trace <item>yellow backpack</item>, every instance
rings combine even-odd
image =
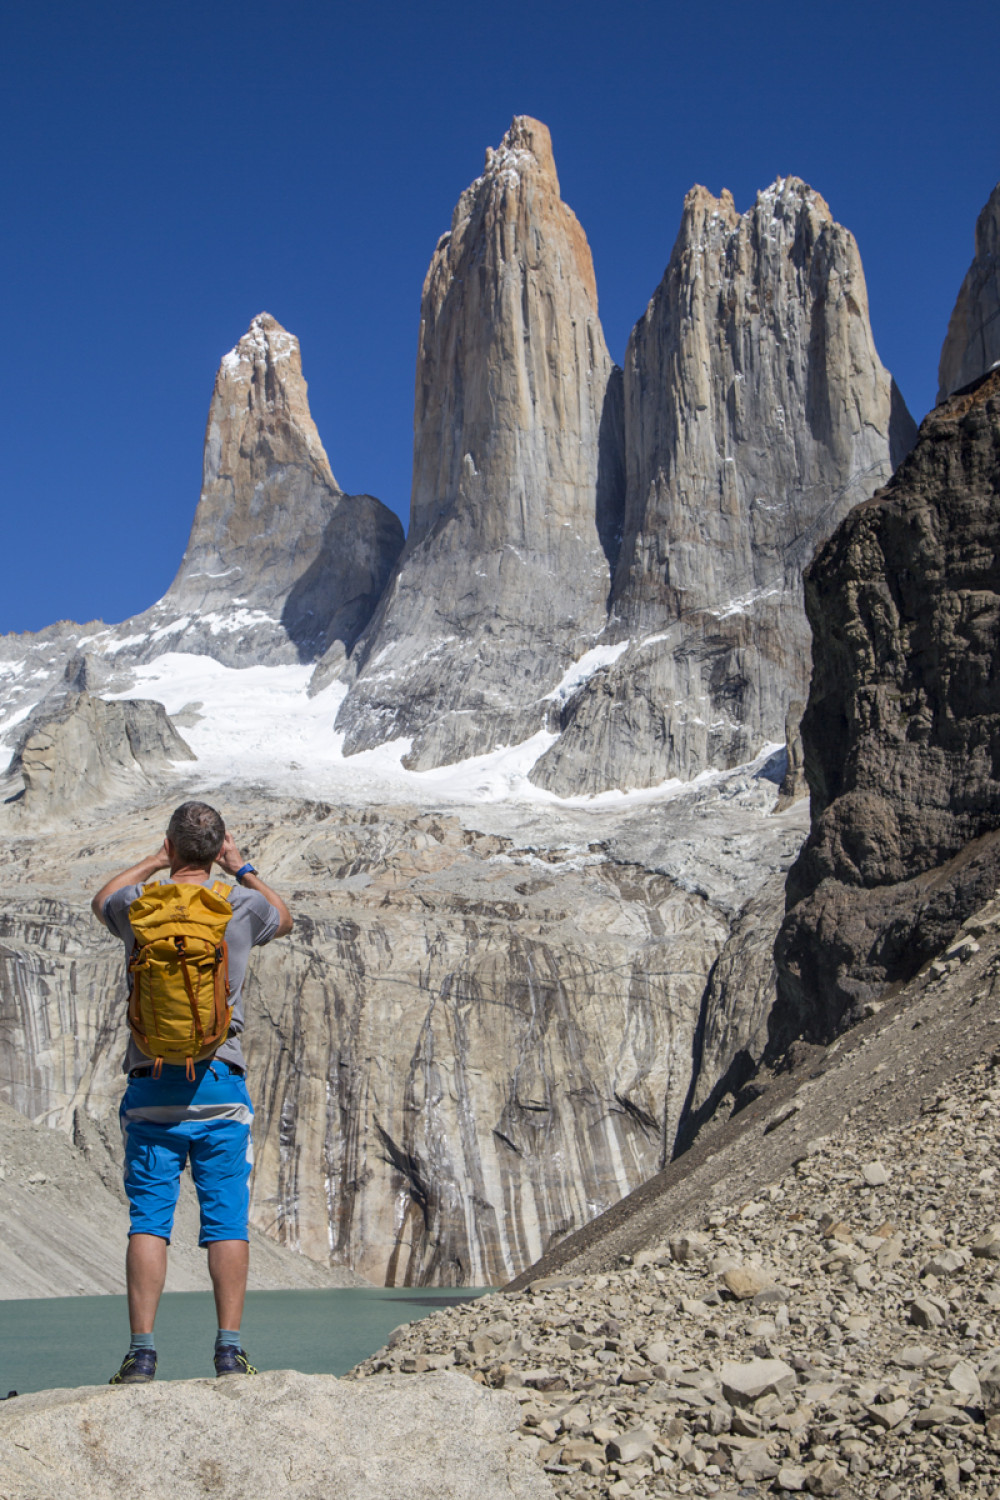
[[[194,1062],[211,1055],[227,1036],[233,1009],[229,1003],[228,952],[224,935],[233,910],[228,898],[232,889],[219,881],[208,887],[196,884],[149,883],[129,907],[129,919],[137,944],[128,964],[130,979],[128,1018],[133,1037],[143,1053],[154,1059],[153,1076],[160,1077],[163,1064],[185,1065],[187,1078],[194,1080]]]

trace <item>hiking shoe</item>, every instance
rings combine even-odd
[[[108,1384],[135,1384],[152,1382],[155,1376],[157,1361],[155,1350],[140,1348],[127,1354],[118,1371],[111,1378]]]
[[[215,1369],[217,1377],[233,1375],[258,1375],[258,1370],[250,1364],[245,1351],[239,1347],[226,1345],[217,1350],[214,1357]]]

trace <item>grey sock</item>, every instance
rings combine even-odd
[[[152,1332],[147,1333],[132,1333],[129,1349],[129,1353],[135,1352],[136,1350],[145,1349],[155,1350],[154,1336]]]
[[[217,1332],[215,1346],[216,1352],[225,1347],[230,1347],[241,1348],[241,1336],[239,1330],[235,1330],[219,1328]]]

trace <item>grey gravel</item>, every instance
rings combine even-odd
[[[600,1273],[550,1276],[519,1292],[501,1292],[403,1327],[352,1376],[374,1380],[390,1372],[457,1368],[478,1383],[514,1391],[521,1405],[521,1434],[559,1495],[600,1497],[824,1495],[866,1500],[921,1500],[941,1492],[992,1500],[1000,1490],[1000,1266],[981,1248],[997,1233],[994,1160],[1000,1109],[1000,1057],[993,1054],[925,1097],[914,1122],[874,1128],[856,1115],[836,1135],[804,1142],[801,1155],[777,1181],[729,1202],[683,1234],[673,1234]],[[881,1164],[886,1180],[872,1184],[870,1169]]]

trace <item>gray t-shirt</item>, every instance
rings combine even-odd
[[[231,1003],[233,1008],[229,1037],[218,1047],[215,1057],[245,1070],[245,1061],[239,1039],[244,1027],[244,1010],[242,1000],[242,987],[251,948],[266,944],[275,936],[280,922],[279,913],[260,892],[234,885],[227,897],[234,911],[226,929]],[[128,917],[128,909],[145,887],[134,883],[114,893],[104,902],[103,913],[107,927],[125,943],[125,1001],[129,991],[127,964],[136,943]],[[122,1068],[124,1072],[151,1063],[130,1034]]]

